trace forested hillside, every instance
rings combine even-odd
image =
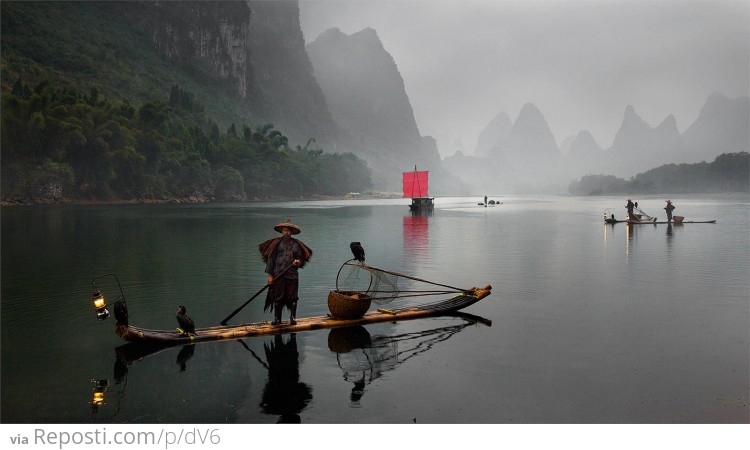
[[[85,94],[72,89],[62,89],[47,81],[31,86],[18,79],[9,92],[3,92],[2,115],[2,195],[4,201],[25,202],[59,202],[65,200],[150,200],[188,199],[192,201],[228,201],[277,196],[337,195],[354,190],[366,190],[370,184],[369,170],[362,160],[351,154],[329,154],[303,146],[290,147],[287,138],[269,124],[255,127],[231,125],[227,130],[220,130],[218,124],[204,116],[204,107],[193,94],[175,85],[164,99],[133,105],[128,100],[112,101],[101,98],[96,87]]]
[[[369,169],[363,161],[351,154],[327,154],[322,140],[308,131],[316,127],[306,117],[319,110],[277,93],[283,89],[263,89],[263,104],[275,104],[274,115],[308,126],[295,130],[296,139],[258,115],[258,101],[251,95],[263,87],[253,81],[253,71],[261,70],[262,58],[247,63],[249,94],[244,98],[238,91],[237,82],[222,82],[220,70],[211,72],[217,61],[193,55],[177,59],[161,54],[144,31],[148,24],[136,22],[141,12],[170,14],[168,3],[162,8],[152,2],[2,2],[2,6],[2,200],[24,202],[53,202],[69,200],[151,200],[188,199],[198,201],[309,195],[338,195],[352,191],[364,191],[371,185]],[[247,12],[247,3],[217,2],[213,8],[240,21],[242,15],[231,11]],[[204,38],[222,18],[198,16]],[[204,9],[199,1],[193,5],[199,13]],[[323,138],[331,131],[322,129]]]
[[[569,187],[569,193],[576,195],[648,194],[663,193],[743,192],[750,192],[750,154],[746,152],[721,154],[711,163],[704,162],[692,164],[667,164],[640,174],[627,180],[609,175],[587,175],[578,180],[572,182]]]

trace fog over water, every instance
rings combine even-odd
[[[712,91],[731,98],[748,95],[750,40],[750,3],[733,1],[542,1],[336,1],[300,0],[301,27],[308,44],[327,28],[336,27],[349,35],[368,27],[375,29],[384,46],[393,57],[404,80],[421,134],[436,137],[443,158],[460,149],[473,155],[479,133],[498,114],[505,111],[514,121],[525,103],[534,103],[545,117],[558,143],[587,129],[602,148],[609,148],[622,121],[626,107],[631,104],[639,116],[654,127],[672,113],[681,132],[691,125]]]

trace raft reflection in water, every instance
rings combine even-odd
[[[343,379],[353,384],[350,396],[350,407],[360,407],[366,386],[390,371],[395,370],[399,365],[416,356],[430,350],[435,344],[445,341],[468,326],[480,323],[491,327],[491,320],[464,313],[456,313],[445,317],[457,317],[463,319],[464,323],[407,333],[372,337],[364,326],[331,329],[328,338],[328,347],[331,352],[336,353],[337,363],[344,373]]]
[[[434,318],[425,318],[417,331],[388,333],[381,327],[370,327],[381,334],[373,334],[363,326],[330,329],[327,341],[329,351],[335,355],[336,364],[343,372],[343,380],[352,386],[346,402],[349,407],[357,408],[364,404],[366,391],[371,383],[410,359],[426,352],[471,325],[483,324],[491,327],[491,320],[464,313],[455,313]],[[264,384],[255,391],[258,412],[263,415],[277,416],[277,423],[298,423],[303,420],[301,416],[313,399],[313,386],[300,380],[300,356],[296,334],[277,334],[260,341],[251,339],[236,340],[244,349],[239,353],[249,354],[268,373]],[[182,346],[175,358],[174,348],[132,342],[117,347],[114,372],[115,384],[119,384],[123,395],[130,366],[147,357],[165,352],[159,360],[178,366],[164,373],[168,373],[207,369],[192,359],[199,345],[193,344]],[[208,413],[197,407],[194,415],[184,416],[187,421],[205,421],[204,417],[224,417],[231,421],[235,420],[239,403],[233,392],[233,387],[249,385],[241,373],[224,373],[225,378],[220,384],[228,387],[226,392],[216,392],[215,386],[210,392],[218,398],[225,394],[227,399],[211,400],[209,405],[225,405],[225,409]],[[152,420],[158,414],[172,421],[172,413],[183,406],[177,403],[184,397],[173,398],[166,396],[160,400],[165,403],[148,415],[139,412],[135,419],[142,422]],[[120,420],[132,420],[132,411],[139,406],[136,401],[128,405],[128,410]],[[108,408],[109,421],[119,416],[119,406],[115,409]],[[139,395],[144,388],[144,377],[139,377]],[[233,346],[238,344],[206,343],[205,345]],[[388,330],[404,329],[398,325]],[[183,378],[181,382],[189,382],[189,378]],[[159,391],[160,386],[150,386]],[[261,342],[263,351],[258,350]]]

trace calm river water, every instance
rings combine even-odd
[[[606,208],[623,217],[625,198],[501,197],[502,205],[479,207],[477,198],[438,198],[433,215],[412,216],[405,200],[368,200],[259,204],[2,207],[2,421],[6,423],[414,423],[748,423],[750,286],[750,199],[746,196],[671,197],[685,220],[717,219],[717,224],[651,225],[602,224]],[[339,266],[350,257],[349,241],[361,241],[371,265],[454,286],[493,286],[492,295],[465,310],[466,316],[434,318],[177,347],[142,356],[114,335],[114,318],[98,322],[91,300],[91,280],[112,272],[119,278],[129,307],[131,323],[147,328],[174,329],[176,306],[183,304],[199,326],[215,325],[262,287],[265,281],[257,244],[275,235],[272,226],[289,218],[304,230],[298,237],[315,251],[311,263],[301,271],[299,317],[325,314]],[[232,323],[271,320],[260,298],[245,308]],[[636,198],[645,212],[664,218],[664,197]],[[96,389],[104,395],[103,404],[92,406]]]

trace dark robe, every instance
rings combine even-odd
[[[291,310],[296,310],[296,303],[298,299],[298,268],[302,268],[312,258],[312,250],[301,241],[290,237],[287,241],[283,236],[265,241],[258,246],[263,260],[266,264],[265,272],[274,277],[273,283],[269,288],[264,308],[264,312],[268,310],[276,303],[279,307],[286,306]],[[293,266],[277,279],[277,275],[290,265],[296,259],[300,259],[300,266],[296,267]]]
[[[630,200],[627,201],[626,207],[628,215],[628,218],[633,221],[641,221],[638,217],[634,215],[634,207],[635,207],[634,203]]]
[[[671,221],[672,219],[672,213],[675,208],[672,203],[668,203],[666,207],[664,208],[666,212],[667,216],[667,221]]]

